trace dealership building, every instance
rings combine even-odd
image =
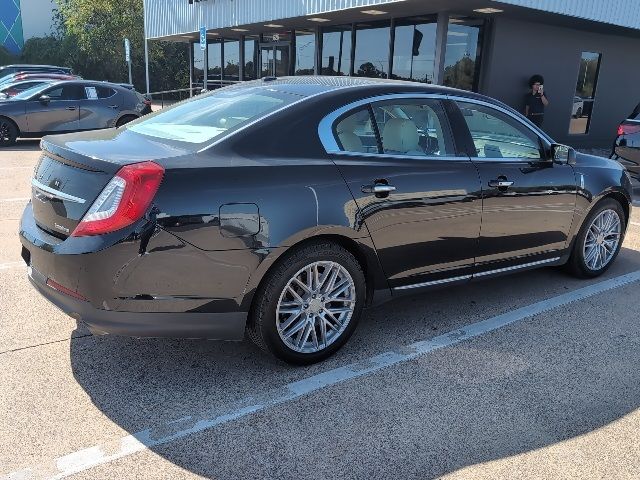
[[[550,102],[545,114],[544,129],[558,141],[577,146],[606,146],[612,142],[619,123],[640,101],[640,6],[637,0],[248,0],[145,0],[145,29],[147,39],[190,43],[190,75],[192,84],[207,83],[208,89],[233,82],[273,76],[300,75],[335,75],[381,77],[442,85],[479,92],[499,99],[522,112],[530,76],[537,74],[544,76],[544,90]]]

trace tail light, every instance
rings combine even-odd
[[[152,161],[123,166],[103,190],[72,233],[74,237],[97,235],[113,232],[128,226],[139,220],[143,216],[150,205],[161,183],[164,173],[164,168]]]
[[[618,136],[627,135],[638,133],[640,133],[640,124],[621,124],[618,128],[617,134]]]
[[[83,296],[77,292],[70,289],[56,282],[49,278],[46,282],[46,285],[62,293],[82,301],[87,301],[87,299]]]
[[[143,101],[143,103],[146,105],[150,105],[148,106],[152,105],[152,101],[148,99],[145,98]]]

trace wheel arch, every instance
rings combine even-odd
[[[250,278],[240,303],[243,311],[251,311],[256,293],[263,284],[268,274],[282,262],[286,259],[287,254],[295,249],[303,248],[307,245],[318,242],[327,241],[337,244],[349,252],[356,258],[364,273],[366,285],[366,294],[365,305],[371,305],[376,290],[388,290],[388,284],[384,275],[373,244],[369,238],[352,238],[348,236],[334,233],[322,233],[301,240],[289,246],[275,249],[264,259]]]

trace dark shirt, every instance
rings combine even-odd
[[[544,114],[545,107],[541,99],[541,95],[535,95],[528,93],[525,97],[525,106],[529,106],[529,115],[534,114]],[[548,97],[545,92],[545,97],[549,98]]]

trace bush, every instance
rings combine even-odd
[[[0,66],[15,63],[15,59],[13,55],[3,46],[0,45]]]

